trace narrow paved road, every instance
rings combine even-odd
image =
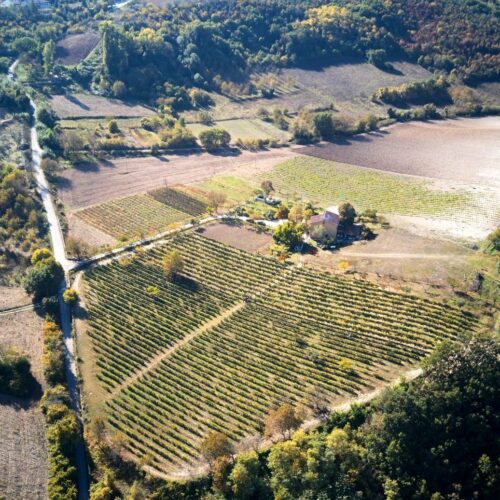
[[[39,143],[36,127],[36,105],[30,96],[30,102],[33,113],[33,123],[31,127],[31,143],[32,165],[38,190],[47,216],[52,249],[55,259],[61,264],[66,274],[74,267],[74,263],[66,258],[64,239],[55,207],[49,188],[48,183],[41,166],[42,156],[42,150]],[[61,283],[59,297],[61,326],[65,348],[65,364],[68,389],[70,395],[72,409],[76,412],[78,419],[82,423],[74,343],[72,333],[71,312],[68,306],[62,299],[62,295],[67,286],[67,275]],[[87,500],[89,496],[88,466],[84,444],[82,440],[77,446],[76,455],[76,462],[78,474],[78,500]],[[9,68],[8,76],[11,80],[15,80],[15,69],[18,63],[17,59]]]

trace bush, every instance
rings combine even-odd
[[[124,97],[127,93],[127,88],[123,81],[115,81],[112,86],[112,94],[116,97]]]
[[[77,291],[71,288],[69,288],[64,291],[63,295],[63,299],[66,304],[73,306],[77,304],[79,300],[79,296]]]
[[[211,150],[223,147],[227,147],[230,143],[231,137],[229,133],[223,129],[219,128],[213,128],[211,129],[202,131],[199,136],[200,141],[203,147],[207,149],[207,150]]]
[[[288,249],[292,251],[296,247],[302,243],[302,237],[304,230],[303,226],[297,224],[291,221],[287,221],[276,228],[273,233],[273,237],[274,241],[278,244],[284,245]]]
[[[34,386],[35,381],[31,373],[31,366],[27,357],[14,350],[5,350],[0,346],[0,392],[6,394],[19,397],[24,397],[29,396]]]
[[[37,115],[36,117],[38,121],[42,123],[47,127],[51,129],[56,125],[57,121],[57,117],[54,112],[44,107],[40,107],[37,111]]]
[[[115,119],[113,119],[109,121],[107,125],[109,133],[114,134],[118,134],[120,131],[117,120]]]
[[[190,130],[184,127],[177,123],[174,127],[170,128],[164,128],[160,130],[159,134],[163,145],[167,148],[194,148],[198,146],[195,137]]]
[[[50,320],[45,320],[43,330],[44,337],[43,360],[44,375],[48,383],[52,386],[63,383],[65,380],[64,361],[64,345],[62,339],[62,333],[56,323]]]
[[[408,83],[393,87],[387,87],[379,88],[375,93],[373,97],[374,101],[379,101],[396,106],[401,107],[411,104],[421,105],[426,104],[447,104],[451,103],[451,98],[448,90],[449,84],[444,77],[436,77],[420,82]]]

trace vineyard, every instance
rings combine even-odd
[[[106,202],[86,208],[76,212],[76,216],[108,234],[117,238],[129,238],[144,235],[150,235],[169,228],[173,224],[183,221],[187,221],[192,215],[199,215],[205,211],[205,205],[197,200],[177,191],[169,189],[163,189],[147,194],[135,195]]]
[[[299,157],[286,161],[276,167],[269,176],[275,188],[284,194],[298,193],[302,196],[321,204],[332,204],[348,200],[361,210],[372,208],[387,214],[410,215],[444,219],[466,224],[494,226],[498,220],[500,207],[497,198],[491,193],[474,194],[463,189],[445,190],[434,189],[429,182],[362,168],[312,157]]]
[[[158,201],[193,216],[198,216],[207,211],[207,205],[201,201],[175,189],[167,188],[161,188],[161,189],[150,191],[149,194]]]
[[[199,464],[201,439],[210,429],[224,432],[235,442],[258,432],[267,411],[281,402],[311,404],[311,394],[321,394],[325,403],[358,394],[382,383],[430,353],[438,342],[455,337],[473,325],[473,319],[456,309],[412,296],[393,293],[363,281],[354,281],[279,264],[272,259],[238,250],[196,234],[183,234],[161,246],[89,271],[85,276],[86,299],[89,315],[90,334],[97,357],[98,377],[109,394],[106,404],[109,424],[125,436],[128,450],[137,458],[151,457],[151,467],[162,472],[180,471]],[[182,277],[172,282],[166,280],[161,269],[162,257],[173,248],[179,251],[185,263]]]

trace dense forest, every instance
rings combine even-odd
[[[219,90],[225,80],[244,82],[252,70],[279,67],[330,64],[350,58],[364,59],[383,67],[392,58],[410,58],[430,69],[448,73],[452,71],[468,83],[498,78],[500,74],[500,32],[499,25],[500,9],[496,3],[484,0],[440,0],[432,3],[422,0],[338,0],[331,2],[316,0],[287,1],[223,0],[175,3],[164,9],[143,3],[121,14],[113,13],[110,1],[83,1],[83,8],[76,9],[69,3],[53,0],[53,10],[41,12],[31,5],[23,8],[1,9],[0,34],[3,42],[0,57],[24,56],[42,65],[53,62],[52,44],[68,31],[69,26],[79,23],[82,29],[90,23],[96,30],[98,24],[113,15],[120,16],[120,22],[110,21],[101,23],[101,63],[95,66],[82,64],[71,70],[71,78],[85,85],[92,83],[103,91],[125,97],[156,98],[174,91],[164,83],[202,87]],[[37,28],[30,29],[34,21]]]

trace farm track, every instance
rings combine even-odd
[[[31,162],[36,182],[37,188],[41,198],[48,222],[52,249],[55,259],[59,262],[66,273],[76,264],[66,258],[66,254],[63,234],[47,180],[41,165],[43,151],[39,144],[36,119],[37,106],[28,93],[33,114],[33,123],[31,127]],[[60,286],[59,295],[60,319],[65,349],[65,365],[66,379],[72,408],[75,412],[81,426],[82,424],[77,368],[75,358],[74,344],[72,335],[71,312],[68,305],[63,300],[62,295],[67,285],[67,279],[66,274]],[[88,467],[85,446],[82,439],[76,444],[76,462],[79,500],[88,500],[89,494]],[[17,59],[9,68],[8,76],[11,80],[15,80],[15,69],[18,63]]]
[[[240,302],[225,310],[221,314],[216,317],[211,319],[199,327],[194,330],[190,334],[183,338],[167,350],[159,354],[146,364],[140,371],[135,373],[114,389],[109,396],[110,400],[117,396],[120,392],[128,387],[144,375],[152,370],[162,362],[170,357],[178,350],[198,336],[211,329],[217,326],[224,321],[229,318],[243,307],[245,306],[244,302]]]

